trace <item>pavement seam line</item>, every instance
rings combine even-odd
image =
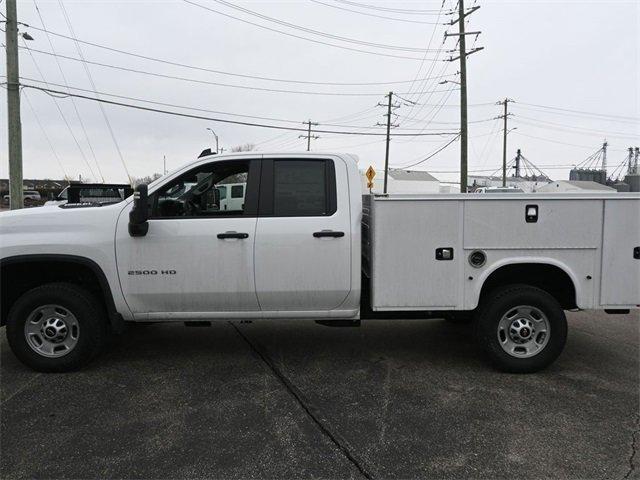
[[[10,400],[17,395],[22,392],[43,375],[42,373],[38,373],[30,380],[28,381],[21,387],[16,391],[0,402],[0,406],[4,405]]]
[[[632,432],[631,439],[631,454],[628,460],[629,464],[629,468],[627,472],[623,478],[627,480],[635,470],[635,462],[634,460],[638,452],[638,448],[637,444],[638,438],[637,438],[640,433],[640,414],[637,414],[636,419],[636,429]]]
[[[232,322],[227,322],[234,328],[238,334],[247,344],[254,353],[256,353],[272,372],[320,430],[358,470],[365,478],[371,480],[374,478],[365,467],[362,460],[357,459],[345,439],[341,438],[338,434],[333,432],[320,420],[320,416],[316,410],[309,402],[305,400],[302,393],[280,370],[272,361],[264,349],[257,343],[250,340],[241,330],[237,325]]]

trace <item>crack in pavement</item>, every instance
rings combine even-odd
[[[26,382],[15,391],[7,396],[6,398],[0,401],[0,406],[4,405],[10,400],[25,390],[30,386],[44,374],[38,372],[36,375]]]
[[[235,323],[227,322],[234,328],[238,334],[247,344],[253,352],[257,354],[266,365],[267,365],[274,375],[284,386],[319,429],[340,451],[358,470],[365,478],[371,480],[374,478],[362,460],[358,459],[346,440],[330,430],[316,408],[304,397],[302,393],[284,374],[272,361],[262,346],[256,342],[249,339]]]
[[[636,428],[633,432],[631,438],[631,454],[628,460],[629,464],[629,469],[623,478],[628,479],[635,470],[635,458],[638,452],[638,447],[637,443],[639,438],[637,438],[640,433],[640,412],[636,417]]]

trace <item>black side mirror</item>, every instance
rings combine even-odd
[[[135,188],[134,195],[133,208],[129,215],[129,220],[128,229],[130,236],[134,237],[139,236],[144,236],[147,234],[149,226],[148,221],[149,216],[148,195],[148,186],[145,184],[140,184]]]

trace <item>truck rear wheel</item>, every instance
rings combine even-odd
[[[61,283],[50,283],[35,288],[22,295],[11,308],[7,320],[6,333],[9,345],[16,356],[25,364],[35,370],[43,372],[64,372],[78,369],[90,361],[100,350],[106,340],[108,331],[105,313],[99,301],[89,292],[73,284]]]
[[[561,353],[566,342],[567,332],[567,324],[564,312],[556,299],[548,293],[540,289],[525,285],[511,285],[493,291],[482,303],[476,325],[477,338],[481,347],[495,366],[504,372],[519,373],[536,372],[550,365]]]

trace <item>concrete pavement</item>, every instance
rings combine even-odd
[[[366,321],[361,328],[328,328],[309,322],[281,321],[246,324],[218,323],[209,328],[187,328],[177,325],[134,326],[86,369],[73,374],[39,375],[22,366],[11,353],[3,336],[1,343],[1,478],[301,478],[499,478],[640,478],[639,373],[640,319],[637,314],[612,316],[597,312],[569,313],[569,339],[564,353],[552,367],[538,374],[512,375],[494,371],[480,358],[468,327],[438,320]]]

